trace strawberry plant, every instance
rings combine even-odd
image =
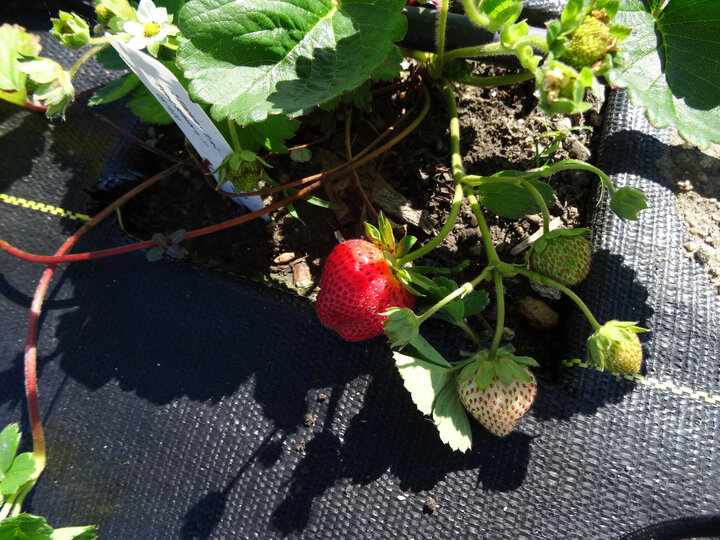
[[[538,390],[533,358],[518,355],[504,339],[505,283],[518,276],[558,290],[575,302],[594,330],[587,342],[590,360],[599,368],[630,374],[641,370],[642,354],[636,323],[620,321],[598,322],[572,288],[588,274],[592,249],[583,229],[551,231],[549,209],[556,199],[548,179],[564,170],[586,171],[596,175],[610,199],[610,207],[620,219],[635,220],[646,204],[642,191],[632,187],[614,187],[605,172],[579,159],[554,161],[548,149],[532,170],[502,170],[487,175],[469,174],[463,163],[456,86],[504,86],[533,79],[539,106],[549,114],[580,114],[590,109],[587,93],[599,89],[602,77],[628,90],[658,126],[673,124],[687,140],[702,146],[720,139],[718,43],[708,40],[710,22],[720,21],[720,5],[710,0],[682,4],[681,0],[569,0],[559,18],[548,23],[540,35],[521,19],[521,0],[463,0],[459,2],[470,22],[496,39],[480,45],[447,50],[449,0],[424,2],[436,6],[437,28],[434,52],[398,46],[408,29],[403,0],[188,0],[162,1],[95,0],[96,21],[87,21],[74,13],[60,12],[52,22],[51,35],[66,47],[84,50],[70,68],[40,55],[38,42],[17,26],[0,27],[0,98],[60,117],[77,97],[72,80],[93,55],[108,69],[131,70],[94,92],[89,102],[94,107],[123,98],[141,119],[161,123],[177,122],[198,150],[192,159],[215,186],[240,200],[281,193],[283,197],[264,207],[261,201],[249,214],[200,229],[157,235],[151,240],[92,253],[67,253],[79,238],[128,199],[187,162],[165,155],[176,164],[122,197],[81,228],[53,255],[30,254],[0,239],[0,248],[12,255],[49,266],[35,296],[26,359],[35,463],[7,500],[12,516],[44,466],[44,443],[35,393],[35,338],[42,301],[56,265],[146,249],[150,259],[185,254],[179,242],[235,226],[301,200],[330,206],[310,194],[382,155],[420,125],[431,106],[430,85],[441,95],[448,116],[453,192],[447,220],[436,234],[421,246],[411,234],[395,243],[391,225],[381,214],[377,226],[366,225],[367,240],[352,239],[338,245],[327,257],[316,305],[321,322],[347,340],[358,341],[385,333],[394,351],[395,365],[420,413],[432,416],[441,439],[455,450],[468,451],[473,445],[468,413],[495,435],[508,435],[530,407]],[[280,185],[263,156],[290,152],[286,144],[312,114],[352,105],[360,109],[373,100],[373,92],[396,92],[414,96],[420,112],[410,109],[363,150],[352,155],[349,144],[345,163]],[[481,237],[484,269],[461,285],[447,275],[451,270],[417,264],[442,243],[459,219],[462,204],[469,205]],[[543,232],[528,253],[524,264],[502,261],[488,231],[488,213],[511,220],[539,213]],[[421,334],[422,325],[433,316],[463,331],[472,349],[448,361]],[[515,58],[522,71],[494,77],[475,76],[470,58]],[[492,295],[495,306],[495,328],[486,340],[467,321],[487,306]],[[346,113],[346,141],[350,140],[350,112]],[[404,59],[413,66],[401,79]]]

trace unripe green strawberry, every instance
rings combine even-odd
[[[528,253],[526,259],[530,268],[534,271],[549,277],[567,286],[572,286],[583,280],[588,274],[593,246],[582,235],[589,233],[588,229],[554,230],[545,234],[536,242]]]
[[[605,23],[594,16],[588,15],[577,28],[568,43],[562,56],[562,60],[579,71],[586,66],[590,67],[603,58],[605,54],[615,46],[616,38],[611,36],[609,28]]]
[[[637,334],[649,330],[636,326],[634,322],[612,320],[606,323],[591,335],[587,342],[589,354],[589,360],[600,369],[607,369],[619,374],[635,374],[639,372],[642,364],[642,348]]]
[[[613,342],[609,350],[605,359],[605,368],[613,372],[623,374],[637,374],[640,370],[642,362],[642,350],[640,341],[637,334],[632,333],[629,341],[620,342],[618,341]]]
[[[458,391],[461,402],[469,413],[474,417],[487,429],[496,436],[506,436],[515,428],[521,418],[531,406],[537,394],[537,383],[533,374],[528,370],[530,381],[521,381],[514,378],[508,386],[495,377],[490,384],[481,390],[474,377],[458,382]]]

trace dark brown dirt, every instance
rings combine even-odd
[[[256,220],[228,230],[184,243],[192,261],[270,284],[310,298],[315,296],[324,259],[339,240],[363,236],[363,220],[374,221],[374,212],[382,210],[401,228],[425,243],[441,228],[450,210],[452,195],[448,117],[440,90],[431,84],[432,108],[420,127],[380,158],[357,170],[368,197],[375,201],[383,179],[407,200],[406,220],[394,203],[368,207],[351,174],[317,191],[317,196],[346,206],[341,210],[329,210],[300,201],[295,204],[298,220],[285,208],[272,213],[269,221]],[[553,159],[573,158],[589,160],[592,131],[569,128],[590,123],[598,116],[595,111],[583,116],[550,119],[536,108],[532,82],[500,88],[484,89],[460,86],[456,88],[461,125],[461,146],[468,174],[491,174],[503,169],[525,170],[537,166],[536,149],[549,145],[548,131],[562,131],[563,141]],[[236,203],[215,192],[200,175],[188,170],[185,175],[167,179],[125,206],[122,221],[128,233],[144,240],[156,232],[168,233],[180,228],[188,230],[227,220],[239,214]],[[297,163],[285,155],[266,156],[273,168],[267,172],[282,184],[329,168],[346,160],[344,128],[347,108],[330,115],[321,115],[303,127],[290,146],[303,144],[325,137],[321,142],[310,146],[314,156],[308,163]],[[420,260],[418,264],[465,269],[450,276],[459,282],[475,277],[486,264],[478,229],[468,206],[463,208],[454,230],[435,251]],[[410,90],[376,97],[369,108],[352,111],[351,137],[353,154],[359,151],[422,98],[419,92]],[[550,179],[558,198],[550,213],[560,227],[581,226],[594,178],[587,175],[567,173]],[[529,345],[515,344],[525,354],[544,356],[538,336],[544,336],[515,314],[514,305],[527,295],[538,296],[523,279],[507,280],[507,336]],[[502,259],[519,263],[525,254],[516,246],[541,227],[540,216],[529,216],[514,223],[488,214],[493,240]],[[473,325],[483,334],[494,323],[493,303]],[[480,74],[497,74],[503,68],[481,65],[475,70]],[[179,142],[171,127],[164,140],[170,141],[168,151]],[[334,129],[330,135],[322,127],[333,123]],[[557,302],[546,300],[555,310]]]

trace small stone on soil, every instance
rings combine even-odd
[[[275,264],[285,264],[295,259],[295,253],[291,252],[286,252],[281,254],[274,259]]]
[[[428,497],[425,502],[424,505],[423,511],[427,513],[433,513],[437,508],[437,503],[435,499],[431,497]]]
[[[540,329],[550,329],[557,325],[558,319],[558,313],[551,309],[546,303],[539,299],[530,296],[526,296],[517,303],[517,313],[527,320],[532,327]]]
[[[304,420],[305,426],[313,426],[315,423],[315,418],[314,416],[310,414],[306,414]]]

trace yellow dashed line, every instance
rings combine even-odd
[[[14,205],[68,218],[71,219],[83,221],[88,221],[91,219],[88,215],[69,211],[50,205],[29,200],[23,198],[11,196],[0,192],[0,201],[5,203]]]
[[[680,386],[651,377],[647,377],[640,375],[635,375],[619,374],[613,372],[613,375],[620,375],[628,380],[635,380],[639,383],[655,389],[669,391],[677,395],[705,402],[713,405],[720,404],[720,395],[714,395],[704,391],[698,391],[686,386]],[[586,362],[579,359],[563,360],[562,365],[566,367],[576,367],[600,370],[595,366],[591,366]]]

